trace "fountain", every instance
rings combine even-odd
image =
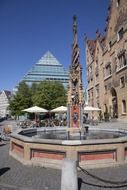
[[[77,160],[80,166],[87,168],[103,167],[108,166],[112,166],[122,164],[127,161],[127,132],[124,130],[112,130],[114,129],[107,130],[102,128],[101,129],[86,126],[84,129],[83,124],[83,109],[84,105],[82,89],[82,69],[79,60],[79,50],[77,40],[77,25],[76,16],[73,19],[73,32],[74,36],[72,48],[72,62],[70,68],[70,78],[68,88],[68,106],[67,119],[68,123],[67,127],[40,128],[36,128],[20,129],[11,135],[10,144],[10,155],[24,164],[29,165],[33,165],[49,167],[54,168],[61,168],[63,159],[68,159]]]
[[[77,25],[76,18],[74,15],[73,22],[73,31],[74,37],[72,47],[72,62],[70,68],[70,78],[68,88],[68,123],[68,127],[71,128],[78,128],[82,127],[83,119],[83,109],[84,103],[83,99],[82,76],[82,68],[80,64],[79,57],[79,49],[77,39]]]

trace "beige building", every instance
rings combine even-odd
[[[103,37],[97,30],[96,35],[96,39],[93,40],[86,38],[86,51],[87,73],[87,80],[88,84],[87,88],[88,94],[88,104],[92,106],[99,107],[102,109],[102,114],[108,117],[121,119],[123,120],[127,120],[127,0],[111,0],[108,10],[108,15],[106,20],[106,24],[105,33]]]

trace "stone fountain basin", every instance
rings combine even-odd
[[[62,165],[62,161],[65,157],[73,160],[77,160],[80,166],[85,168],[89,168],[106,167],[119,165],[127,162],[127,130],[111,129],[106,130],[109,132],[118,132],[126,135],[121,137],[116,138],[104,139],[99,139],[77,140],[67,140],[49,139],[45,139],[30,137],[26,136],[27,134],[42,131],[49,130],[54,130],[58,131],[61,130],[65,130],[65,127],[55,128],[38,128],[20,129],[15,132],[11,134],[10,143],[10,155],[22,163],[26,165],[45,166],[45,167],[58,168],[60,169]],[[107,131],[103,128],[93,128],[89,128],[89,132],[92,131]]]

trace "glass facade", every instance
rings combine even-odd
[[[34,83],[36,82],[38,83],[44,80],[47,80],[54,81],[52,80],[59,81],[64,85],[65,89],[66,88],[68,83],[69,77],[69,72],[66,70],[64,68],[60,62],[48,51],[49,52],[46,52],[42,58],[32,67],[24,77],[23,80],[29,85],[31,85],[34,81]]]

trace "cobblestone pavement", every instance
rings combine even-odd
[[[10,157],[8,153],[9,151],[9,144],[5,144],[7,145],[1,145],[0,148],[0,190],[60,190],[61,178],[61,171],[59,170],[52,169],[39,167],[25,166],[11,157]],[[122,190],[126,190],[127,188],[127,165],[126,165],[114,168],[107,168],[90,170],[78,171],[79,186],[79,190],[104,190],[102,189],[111,190],[119,189]],[[106,180],[108,182],[103,182]]]
[[[9,156],[9,141],[6,145],[2,144],[0,146],[0,190],[60,190],[61,178],[61,171],[59,170],[41,167],[24,166],[13,158]],[[117,167],[98,169],[78,171],[78,178],[79,186],[78,190],[117,190],[115,189],[122,190],[127,190],[127,165],[122,165],[124,166]],[[114,126],[116,126],[115,123]],[[70,189],[71,190],[71,186]]]
[[[0,147],[0,190],[45,190],[52,190],[54,189],[59,190],[60,188],[60,183],[61,171],[59,170],[55,170],[38,167],[31,167],[22,165],[22,164],[11,157],[10,157],[8,153],[9,151],[9,144],[1,146]]]

